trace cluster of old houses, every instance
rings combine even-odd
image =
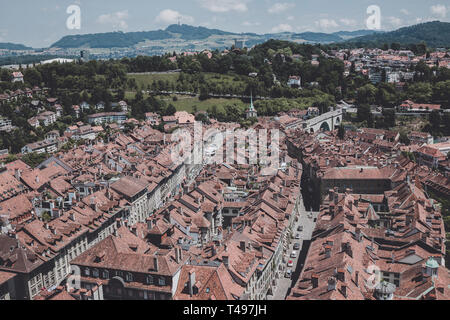
[[[259,118],[253,129],[281,130],[279,157],[281,164],[274,170],[265,170],[261,153],[258,164],[174,162],[175,144],[169,135],[151,128],[163,121],[167,130],[181,126],[194,137],[194,116],[184,112],[160,119],[157,114],[146,114],[146,123],[133,122],[138,126],[125,135],[121,130],[123,112],[92,115],[88,125],[80,122],[68,128],[63,137],[57,132],[48,132],[44,145],[28,146],[24,152],[56,153],[33,170],[20,160],[5,165],[0,173],[0,299],[67,299],[90,300],[113,299],[188,299],[213,300],[264,299],[274,292],[282,272],[294,225],[303,200],[300,183],[305,187],[303,195],[311,208],[320,208],[320,214],[309,252],[299,280],[290,294],[290,299],[441,299],[449,297],[448,270],[444,268],[445,230],[439,206],[426,195],[428,191],[443,197],[450,197],[450,180],[445,174],[448,170],[448,143],[434,144],[430,135],[413,132],[408,136],[413,143],[408,147],[400,143],[398,133],[384,130],[366,129],[346,133],[345,139],[339,139],[336,132],[309,133],[295,128],[291,122],[316,116],[319,110],[311,108],[302,112],[291,111],[276,118]],[[53,146],[70,138],[89,141],[69,151],[57,153]],[[119,122],[106,142],[98,137],[103,122]],[[237,124],[212,122],[202,130],[215,129],[223,132],[239,128]],[[371,266],[376,266],[381,281],[370,288],[367,283]],[[234,152],[249,160],[251,151],[238,149],[237,141],[233,141]],[[225,139],[220,147],[207,140],[204,147],[228,148],[229,142]],[[416,163],[401,155],[403,151],[415,153]],[[54,116],[43,113],[44,123]],[[436,168],[447,168],[438,174]]]
[[[126,135],[117,130],[107,142],[98,139],[70,151],[57,153],[34,169],[19,160],[6,165],[0,175],[0,298],[7,299],[228,299],[263,299],[272,292],[281,274],[281,264],[289,244],[291,229],[299,213],[301,167],[296,160],[289,157],[285,146],[281,152],[282,166],[278,169],[268,171],[258,165],[177,163],[170,160],[175,149],[171,137],[143,124]],[[222,131],[236,128],[235,124],[214,123],[204,130],[214,128]],[[71,270],[77,275],[78,286],[71,286]],[[186,128],[193,136],[193,126],[187,124]]]
[[[447,49],[438,49],[428,55],[415,55],[411,50],[384,50],[376,48],[358,48],[350,50],[343,49],[339,50],[331,50],[329,55],[343,61],[345,65],[345,75],[349,75],[353,65],[354,71],[368,76],[371,82],[375,84],[383,81],[394,84],[401,91],[404,87],[406,82],[413,80],[416,74],[413,67],[422,61],[431,68],[435,67],[446,68],[450,68],[450,59]],[[383,78],[383,71],[384,69],[385,78]]]
[[[335,132],[321,132],[312,135],[297,131],[288,132],[288,147],[290,155],[299,159],[304,167],[304,181],[310,194],[321,194],[321,197],[312,197],[307,201],[320,211],[308,254],[299,278],[288,298],[296,300],[332,299],[336,300],[349,299],[397,299],[401,300],[428,299],[450,299],[449,273],[445,266],[445,247],[446,235],[440,205],[428,196],[428,191],[445,199],[450,196],[450,179],[444,175],[413,161],[401,154],[402,147],[396,133],[380,130],[364,129],[359,132],[347,132],[344,140],[337,137]]]

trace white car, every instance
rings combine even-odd
[[[300,234],[296,234],[295,238],[296,240],[300,239]]]
[[[285,274],[285,277],[290,279],[292,275],[292,270],[290,269],[288,269]]]
[[[292,258],[297,258],[297,251],[292,251],[291,255],[289,256]]]

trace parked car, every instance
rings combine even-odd
[[[303,226],[299,226],[297,230],[297,231],[302,232],[303,230]]]
[[[296,234],[295,239],[299,240],[300,238],[300,234]]]
[[[292,251],[291,255],[289,256],[292,258],[297,258],[297,251]]]
[[[285,274],[285,277],[290,279],[292,275],[292,270],[290,269],[288,269]]]
[[[299,250],[300,248],[300,243],[295,243],[294,246],[294,250]]]
[[[291,260],[289,260],[287,266],[289,267],[293,267],[293,261]]]

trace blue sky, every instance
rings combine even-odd
[[[0,14],[0,42],[22,43],[34,47],[47,47],[65,35],[117,31],[145,31],[164,28],[180,19],[182,23],[221,29],[227,31],[265,33],[284,31],[300,32],[309,31],[332,32],[336,31],[366,29],[367,9],[369,5],[378,5],[381,10],[381,29],[388,30],[427,21],[437,20],[449,22],[450,18],[450,0],[294,0],[130,0],[126,1],[108,0],[41,0],[37,1],[21,0],[6,1],[2,0]],[[81,8],[81,28],[77,30],[69,30],[66,26],[66,21],[69,16],[66,12],[67,8],[74,4]]]

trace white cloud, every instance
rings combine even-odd
[[[287,24],[281,24],[277,26],[276,25],[273,29],[272,27],[272,31],[273,33],[286,32],[291,32],[293,31],[293,27],[291,25]]]
[[[345,25],[346,26],[355,26],[357,25],[357,21],[353,19],[350,19],[344,18],[339,20],[341,24]]]
[[[333,19],[328,19],[324,18],[315,22],[316,26],[322,29],[326,30],[331,28],[335,28],[339,27],[339,24]]]
[[[393,28],[397,28],[404,25],[403,20],[397,17],[391,16],[386,18],[386,21],[389,26],[389,27]]]
[[[293,3],[275,3],[273,6],[268,9],[268,13],[273,14],[278,14],[286,11],[295,7],[295,4]]]
[[[441,4],[437,4],[430,7],[430,10],[434,17],[441,18],[445,18],[447,14],[447,10],[448,10],[446,6]]]
[[[128,29],[128,25],[126,21],[129,17],[128,10],[123,10],[125,11],[120,11],[113,13],[100,15],[97,19],[97,22],[101,24],[110,25],[114,28],[124,29]]]
[[[175,24],[179,22],[188,24],[192,24],[194,22],[194,18],[193,17],[181,14],[177,11],[169,9],[164,9],[166,10],[161,11],[156,18],[156,22],[162,24]]]
[[[296,19],[295,18],[294,16],[288,16],[287,19],[288,21],[292,21]]]
[[[248,0],[199,0],[200,3],[202,7],[212,12],[219,13],[223,13],[233,11],[240,12],[244,12],[248,11],[248,9],[247,4]]]
[[[404,8],[400,10],[401,13],[405,15],[409,15],[411,13],[406,9]]]
[[[246,21],[242,23],[242,26],[248,27],[259,26],[262,24],[259,22],[254,22]]]

